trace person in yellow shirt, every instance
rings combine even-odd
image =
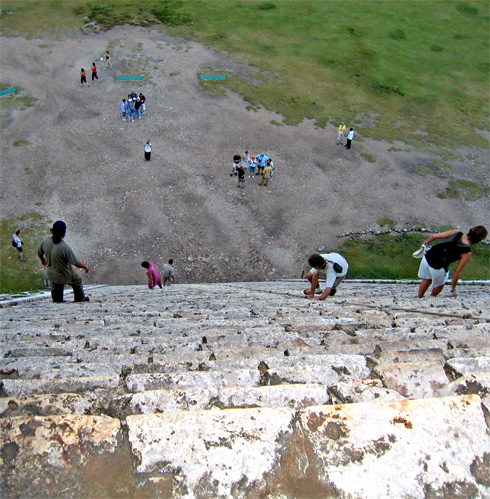
[[[339,125],[338,130],[338,135],[336,145],[343,144],[343,140],[344,134],[346,131],[346,126],[344,122],[343,122]]]

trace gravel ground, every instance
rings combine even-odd
[[[64,219],[69,227],[66,240],[92,269],[84,283],[128,284],[145,282],[141,260],[155,260],[160,266],[173,257],[180,282],[208,282],[230,280],[254,280],[300,276],[306,256],[324,245],[333,250],[344,241],[337,235],[350,231],[378,230],[377,220],[387,217],[400,223],[461,226],[465,230],[476,223],[488,223],[488,200],[470,202],[435,197],[448,186],[448,175],[419,175],[414,171],[417,166],[431,167],[434,158],[402,144],[364,140],[355,141],[350,151],[335,145],[336,127],[317,128],[309,120],[296,127],[273,125],[271,121],[281,122],[283,117],[267,110],[247,110],[248,103],[238,94],[214,95],[202,91],[197,75],[218,70],[245,71],[237,62],[200,44],[171,38],[161,30],[136,27],[118,27],[102,34],[64,36],[60,41],[1,37],[1,81],[20,89],[22,96],[36,99],[33,107],[7,112],[2,128],[2,212],[5,219],[36,211],[51,220]],[[259,179],[246,179],[246,189],[236,189],[236,179],[229,176],[233,154],[247,149],[254,154],[265,152],[275,160],[275,179],[266,187],[258,187]],[[488,171],[488,151],[456,151],[463,158],[458,174],[484,182]],[[148,114],[133,123],[123,122],[118,108],[131,89],[146,94]],[[90,82],[90,63],[97,60],[111,46],[114,68],[105,70],[99,65],[99,81]],[[145,84],[114,81],[117,74],[145,74]],[[145,163],[143,145],[149,138],[153,143],[152,162]],[[86,68],[90,86],[81,88],[78,75],[81,67]],[[18,139],[28,141],[26,146],[13,146]],[[361,154],[372,155],[377,162],[368,162]],[[475,167],[479,160],[487,167]]]

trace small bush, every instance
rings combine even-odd
[[[398,29],[393,31],[392,30],[389,34],[389,36],[391,39],[398,40],[404,40],[406,39],[406,35],[404,31],[402,29]]]
[[[259,4],[258,4],[257,8],[260,10],[272,10],[277,8],[277,7],[274,3],[270,2],[264,2]]]
[[[479,11],[478,8],[465,2],[466,3],[461,3],[456,6],[456,10],[461,13],[466,15],[470,15],[473,16],[478,15]]]
[[[396,227],[397,223],[397,222],[389,218],[384,218],[377,221],[377,224],[382,227],[388,226],[388,227],[392,228]]]

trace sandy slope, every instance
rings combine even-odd
[[[446,188],[448,178],[416,175],[415,166],[432,164],[432,159],[417,152],[390,152],[391,143],[369,141],[355,142],[351,151],[335,146],[336,127],[321,130],[306,121],[297,127],[272,125],[271,120],[282,121],[280,116],[264,110],[253,112],[239,95],[216,96],[202,92],[196,74],[211,68],[237,70],[237,63],[201,45],[170,38],[163,31],[132,27],[119,27],[103,34],[71,36],[60,41],[1,38],[1,81],[22,89],[22,95],[37,99],[33,107],[9,113],[2,131],[2,183],[1,207],[4,218],[36,210],[53,220],[64,219],[70,228],[66,239],[92,270],[85,282],[123,284],[145,281],[140,263],[144,258],[162,263],[173,256],[181,282],[253,279],[300,276],[305,256],[324,244],[333,249],[342,242],[337,235],[347,231],[377,229],[376,221],[384,217],[407,223],[449,224],[464,227],[488,221],[488,203],[438,199],[435,195]],[[248,180],[246,190],[237,190],[235,179],[229,177],[232,154],[248,149],[253,153],[266,152],[276,161],[276,177],[268,188],[258,187],[258,178]],[[79,67],[89,68],[110,43],[115,43],[114,70],[99,70],[100,82],[83,89],[79,83]],[[144,119],[131,124],[122,121],[118,107],[131,88],[146,95],[148,111]],[[124,73],[131,58],[140,57],[141,69],[150,75],[151,84],[143,85],[114,82],[114,75]],[[461,171],[470,178],[483,178],[487,172],[461,164]],[[143,162],[143,145],[148,138],[154,144],[151,164]],[[370,153],[378,161],[369,164],[360,153]],[[13,147],[14,140],[29,140],[29,146]],[[485,156],[485,151],[467,151],[463,153]],[[409,149],[398,143],[397,149]]]

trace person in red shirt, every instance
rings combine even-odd
[[[97,67],[94,61],[92,64],[91,72],[92,70],[92,80],[93,82],[96,78],[98,81],[97,69]]]

